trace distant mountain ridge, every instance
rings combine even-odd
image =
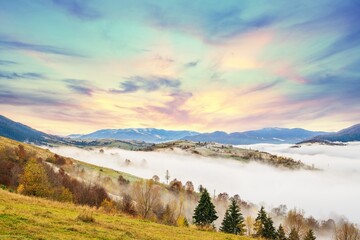
[[[264,143],[288,143],[313,142],[339,142],[360,141],[360,123],[335,133],[330,133],[318,131],[310,131],[299,128],[287,129],[289,128],[267,128],[249,131],[228,133],[221,131],[217,131],[210,133],[202,133],[191,131],[181,130],[181,131],[150,128],[105,129],[96,131],[92,133],[83,135],[79,134],[72,134],[65,138],[49,134],[39,131],[0,115],[0,136],[2,136],[23,142],[31,142],[37,144],[50,144],[55,143],[75,145],[91,139],[98,140],[100,139],[131,140],[150,143],[156,143],[177,140],[186,140],[198,142],[215,142],[223,144],[232,144],[234,145]]]
[[[58,137],[53,135],[50,135],[34,129],[23,124],[14,121],[1,115],[0,116],[0,136],[3,136],[17,141],[26,142],[30,142],[40,144],[45,143],[52,139],[53,140],[58,139]]]
[[[316,136],[308,141],[304,141],[303,143],[310,142],[345,142],[356,141],[360,141],[360,124],[356,124],[348,128],[346,128],[335,133],[328,134]]]
[[[205,133],[193,136],[184,137],[183,140],[197,141],[204,142],[215,142],[225,144],[232,144],[236,145],[245,144],[268,143],[295,143],[306,140],[318,135],[324,134],[327,132],[315,131],[309,131],[304,129],[298,128],[289,129],[287,128],[264,128],[264,129],[241,132],[229,133],[218,131],[210,133]]]
[[[162,142],[182,139],[183,137],[190,136],[198,135],[198,132],[182,130],[181,131],[171,130],[158,129],[154,128],[127,128],[123,129],[105,129],[96,131],[92,133],[78,136],[74,134],[69,136],[70,137],[84,139],[105,139],[128,140],[134,140],[148,142]]]

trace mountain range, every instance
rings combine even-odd
[[[105,129],[96,131],[92,133],[78,136],[74,135],[68,136],[74,138],[87,139],[105,139],[128,140],[134,140],[148,142],[153,142],[153,143],[170,141],[174,140],[178,140],[188,136],[194,136],[199,134],[198,132],[181,130],[183,131],[168,130],[152,128],[127,128],[123,129]]]
[[[304,142],[345,142],[356,141],[360,141],[360,124],[356,124],[348,128],[338,131],[339,132],[329,134],[316,136],[313,138]]]
[[[295,143],[306,140],[321,134],[326,134],[325,132],[309,131],[304,129],[298,128],[289,129],[287,128],[264,128],[264,129],[241,132],[228,133],[219,131],[210,133],[206,133],[193,136],[188,136],[182,139],[187,140],[205,142],[214,142],[226,144],[232,144],[236,145],[243,144],[269,143]]]
[[[220,131],[216,131],[211,133],[201,133],[193,131],[188,131],[184,130],[180,131],[151,128],[136,128],[114,129],[106,129],[100,130],[87,134],[73,134],[66,137],[60,137],[55,135],[51,135],[34,129],[23,124],[19,123],[0,115],[0,135],[5,137],[24,142],[31,142],[36,144],[59,143],[73,144],[74,142],[86,140],[111,139],[128,141],[129,140],[141,141],[151,143],[156,143],[177,140],[186,140],[198,142],[215,142],[223,144],[231,144],[236,145],[245,144],[268,143],[287,143],[337,141],[341,142],[356,141],[360,141],[360,124],[358,124],[335,133],[329,133],[318,131],[310,131],[299,128],[287,129],[289,128],[266,128],[258,130],[228,133]]]

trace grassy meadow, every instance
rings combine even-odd
[[[39,198],[25,196],[9,192],[4,190],[0,190],[0,239],[135,239],[144,239],[148,240],[163,239],[177,239],[181,240],[185,239],[204,240],[229,239],[248,240],[253,238],[243,237],[215,232],[200,231],[192,227],[186,228],[169,226],[148,221],[119,214],[113,215],[105,213],[98,209],[73,205],[75,204],[56,202]],[[83,212],[91,212],[95,222],[84,222],[76,218]]]

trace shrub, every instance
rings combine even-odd
[[[178,227],[189,227],[189,224],[187,218],[185,216],[181,216],[177,219],[176,224]]]
[[[124,194],[121,202],[120,207],[121,211],[130,215],[135,216],[137,215],[137,213],[134,202],[130,195],[128,194]]]
[[[127,185],[131,182],[130,181],[126,179],[121,175],[119,175],[118,179],[118,183],[121,185]]]
[[[82,221],[82,222],[91,223],[95,222],[95,218],[93,217],[93,213],[91,211],[85,210],[83,212],[78,215],[76,219]]]
[[[101,204],[100,207],[104,212],[109,213],[116,213],[117,211],[117,207],[115,202],[109,199],[104,199]]]
[[[73,195],[69,189],[62,186],[54,189],[53,194],[53,199],[62,202],[72,202],[73,200]]]

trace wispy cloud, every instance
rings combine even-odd
[[[76,104],[72,102],[66,100],[62,98],[56,98],[47,94],[34,93],[17,91],[7,90],[3,87],[0,91],[0,103],[1,105],[24,106],[53,106],[60,107],[71,106],[75,106]]]
[[[199,64],[200,60],[196,60],[198,61],[192,61],[185,64],[184,65],[185,68],[190,68],[195,67]]]
[[[2,39],[0,36],[0,49],[3,48],[3,49],[12,50],[25,50],[39,52],[43,53],[60,55],[76,57],[85,57],[85,55],[78,53],[78,52],[67,49],[49,45],[44,45],[28,43],[20,41],[11,40],[7,39]]]
[[[153,118],[160,119],[166,118],[179,123],[184,123],[189,121],[189,111],[182,109],[183,105],[194,95],[189,92],[180,91],[178,92],[174,92],[167,95],[173,99],[167,102],[163,106],[151,105],[147,105],[143,107],[138,107],[134,109],[139,113],[147,115],[151,115]]]
[[[17,63],[17,62],[5,60],[0,60],[0,65],[7,65],[5,66],[10,65],[16,65]]]
[[[29,72],[25,73],[8,72],[0,71],[0,79],[16,80],[17,79],[27,79],[34,80],[45,79],[48,78],[44,75],[40,73]]]
[[[270,89],[276,86],[280,83],[281,83],[281,80],[276,80],[268,83],[264,83],[258,84],[249,88],[245,90],[243,94],[249,94],[254,92],[263,91]]]
[[[110,92],[115,93],[129,93],[136,92],[141,90],[147,92],[151,92],[156,91],[163,88],[174,89],[178,88],[181,84],[181,83],[178,79],[174,79],[165,77],[155,76],[147,77],[138,76],[134,76],[127,78],[125,82],[120,82],[120,89],[111,89]]]
[[[95,90],[95,86],[94,88],[90,81],[85,80],[71,79],[64,79],[63,81],[67,84],[66,86],[71,90],[75,92],[83,95],[92,96],[92,95]]]
[[[65,11],[70,15],[79,19],[86,20],[96,20],[102,17],[102,16],[99,11],[89,6],[89,1],[73,0],[53,0],[53,3]]]

